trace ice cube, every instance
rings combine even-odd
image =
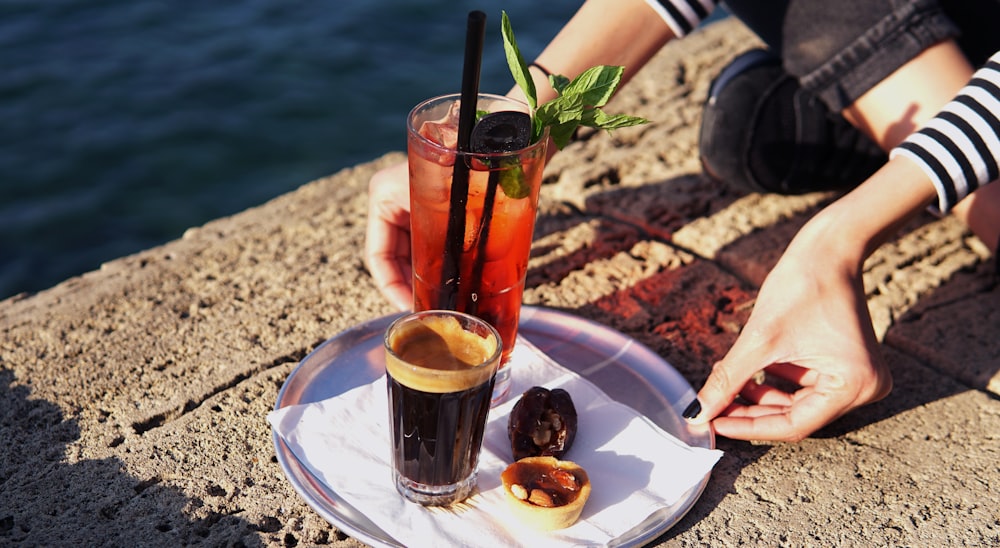
[[[444,118],[434,121],[430,120],[423,122],[419,130],[420,135],[448,149],[457,150],[457,135],[459,122],[460,102],[456,101],[450,106],[447,114]]]
[[[435,121],[425,121],[421,126],[418,133],[423,137],[441,146],[451,149],[455,149],[457,144],[457,126],[446,123]]]

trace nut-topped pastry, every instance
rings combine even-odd
[[[586,472],[578,465],[570,461],[561,461],[553,457],[528,457],[518,460],[507,467],[501,475],[505,496],[513,513],[522,521],[539,530],[554,530],[568,527],[578,520],[591,491],[591,485]]]

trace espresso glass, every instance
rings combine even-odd
[[[478,462],[496,374],[503,346],[499,333],[485,320],[456,311],[430,310],[402,316],[390,325],[384,338],[393,463],[393,477],[396,488],[408,500],[425,505],[448,505],[466,499],[475,488]]]

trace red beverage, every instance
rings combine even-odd
[[[504,348],[493,397],[495,403],[507,393],[509,377],[508,360],[514,347],[546,153],[546,138],[523,149],[507,153],[470,153],[457,151],[458,95],[434,98],[417,106],[408,116],[408,148],[411,215],[411,235],[414,294],[414,310],[446,309],[462,311],[482,318],[495,327],[502,337]],[[481,94],[476,110],[488,112],[509,111],[527,112],[526,105],[505,97]],[[453,203],[452,186],[456,160],[468,166],[468,190],[461,195],[463,203]],[[455,213],[454,206],[464,213],[461,242],[449,242],[449,216]]]

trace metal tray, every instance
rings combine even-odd
[[[691,446],[714,449],[714,438],[710,428],[690,426],[681,416],[682,410],[696,395],[686,380],[661,357],[630,337],[603,325],[557,310],[524,306],[518,333],[561,364],[593,382],[612,398],[644,414],[660,427]],[[320,401],[373,381],[384,373],[382,337],[389,324],[398,316],[392,315],[373,320],[347,330],[328,340],[303,359],[286,380],[278,395],[275,408]],[[314,510],[340,530],[370,545],[400,547],[404,545],[384,532],[315,477],[298,460],[277,434],[272,434],[278,460],[292,486]],[[613,542],[612,546],[638,546],[656,538],[679,521],[699,498],[709,479],[708,474],[675,504],[661,509]]]

